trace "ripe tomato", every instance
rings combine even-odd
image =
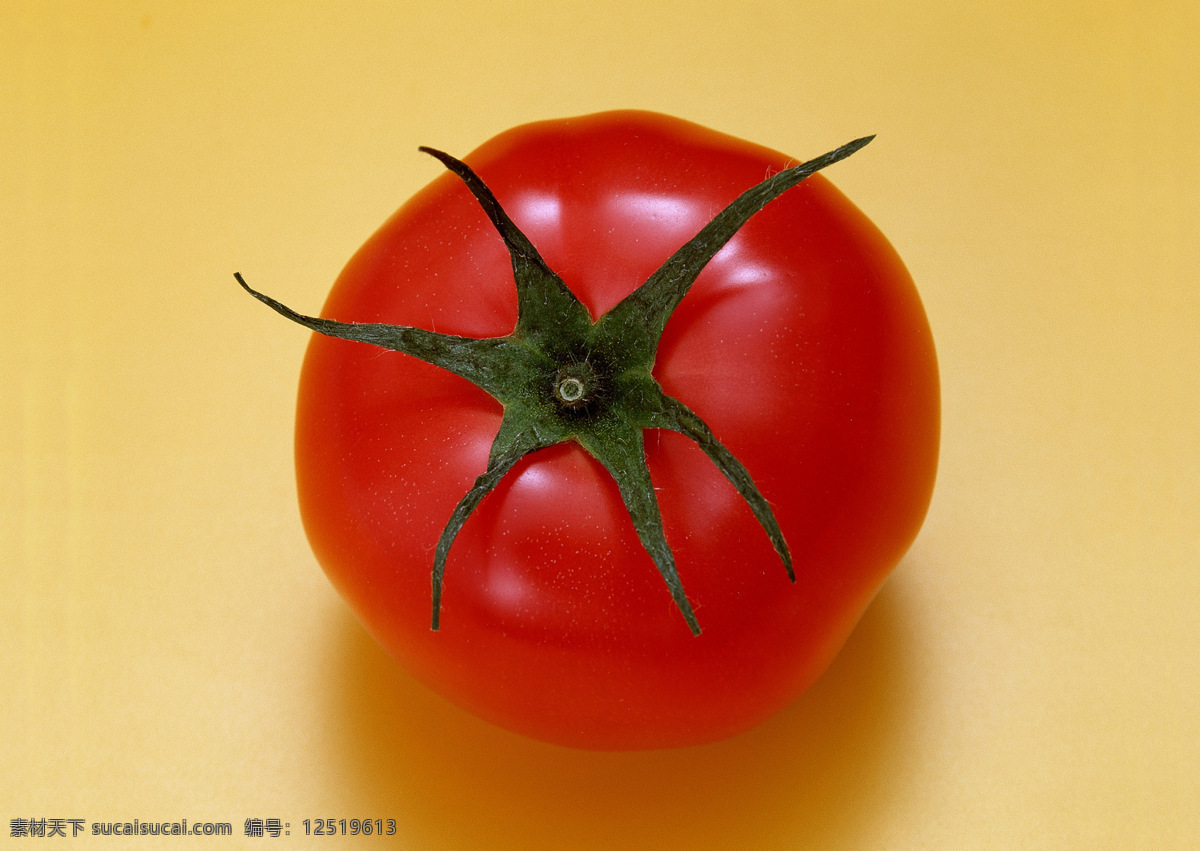
[[[754,215],[707,264],[663,328],[652,371],[665,393],[689,407],[744,466],[769,504],[795,559],[794,585],[755,512],[694,440],[670,430],[647,428],[644,453],[670,548],[699,633],[693,635],[637,533],[613,476],[577,442],[559,443],[521,457],[462,525],[445,564],[439,629],[430,629],[431,566],[442,529],[485,468],[506,408],[473,382],[407,354],[314,334],[303,365],[296,428],[297,485],[304,524],[319,562],[370,632],[418,678],[459,705],[500,725],[551,742],[602,750],[686,746],[726,737],[754,725],[794,699],[822,673],[920,528],[932,493],[939,440],[939,388],[933,342],[918,294],[899,257],[870,221],[823,177],[816,174]],[[499,135],[465,158],[549,266],[595,319],[618,304],[743,191],[796,162],[781,154],[664,115],[616,112],[522,126]],[[480,204],[457,176],[446,172],[399,209],[347,264],[321,315],[355,323],[388,323],[474,338],[504,337],[519,319],[512,258]]]

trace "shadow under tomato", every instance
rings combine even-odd
[[[339,779],[375,809],[361,817],[397,819],[397,833],[415,847],[432,849],[704,849],[850,846],[885,803],[904,758],[905,720],[912,703],[912,680],[906,676],[906,651],[912,646],[902,587],[892,580],[882,590],[825,676],[799,700],[759,727],[727,741],[688,749],[627,753],[596,753],[547,745],[498,729],[456,708],[411,678],[384,653],[347,612],[336,625],[341,651],[333,711],[333,762],[345,775]]]

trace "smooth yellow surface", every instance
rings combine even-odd
[[[232,840],[132,840],[127,847],[344,847],[349,842],[303,837],[304,818],[394,818],[398,834],[358,845],[417,849],[1200,848],[1200,165],[1200,6],[1180,2],[570,2],[452,3],[6,2],[0,5],[0,838],[15,818],[232,822]],[[514,123],[620,107],[666,111],[804,157],[873,131],[877,142],[829,175],[877,221],[909,264],[931,317],[944,377],[944,455],[927,527],[826,677],[803,699],[761,728],[726,743],[679,752],[595,755],[539,745],[480,723],[414,684],[358,628],[310,556],[295,507],[290,441],[295,384],[306,337],[236,289],[234,270],[298,307],[316,310],[344,261],[392,210],[440,170],[416,145],[462,153]],[[246,818],[279,818],[291,825],[288,841],[243,837]]]

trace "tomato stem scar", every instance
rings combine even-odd
[[[579,379],[572,377],[568,377],[560,382],[557,387],[558,396],[564,403],[571,404],[578,402],[583,398],[585,390],[583,383]]]

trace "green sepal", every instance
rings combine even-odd
[[[875,136],[868,136],[856,140],[823,155],[778,173],[745,191],[715,217],[650,276],[645,283],[608,311],[597,323],[597,333],[607,346],[626,351],[631,360],[648,366],[653,364],[658,344],[667,322],[703,269],[750,218],[770,202],[818,171],[849,156],[869,143]]]
[[[444,570],[452,543],[465,522],[486,495],[494,489],[518,461],[531,452],[562,442],[566,437],[545,441],[531,428],[523,428],[502,422],[501,428],[493,444],[485,472],[476,479],[472,487],[456,506],[437,543],[432,574],[432,610],[431,629],[439,629]]]
[[[484,372],[490,361],[486,356],[480,356],[484,350],[492,347],[498,338],[480,339],[452,336],[413,327],[381,323],[349,323],[301,314],[278,301],[251,288],[239,272],[233,276],[247,292],[282,315],[323,335],[366,343],[409,354],[439,366],[456,371],[454,362],[464,358],[476,371]]]
[[[643,430],[631,424],[624,424],[610,440],[595,440],[589,435],[581,435],[578,439],[582,446],[606,468],[617,484],[624,503],[640,540],[665,582],[673,600],[680,611],[693,635],[699,635],[701,630],[693,609],[684,591],[672,551],[666,540],[660,510],[645,458]]]
[[[518,299],[518,321],[512,335],[538,345],[548,356],[558,359],[571,357],[577,345],[589,332],[592,321],[587,309],[548,265],[526,235],[517,228],[486,185],[467,164],[442,151],[424,146],[418,149],[436,158],[461,179],[474,196],[504,242],[511,259]]]
[[[285,317],[322,335],[366,343],[407,354],[445,369],[470,381],[501,401],[520,398],[529,390],[522,377],[531,372],[553,370],[553,364],[536,350],[511,337],[477,339],[437,333],[414,327],[377,323],[349,323],[301,314],[278,301],[251,288],[239,273],[235,273],[236,280],[247,292]]]
[[[781,559],[790,580],[796,581],[791,554],[774,514],[744,465],[720,442],[706,423],[680,401],[664,394],[651,372],[665,325],[704,267],[751,217],[771,201],[817,171],[854,153],[874,137],[864,137],[819,157],[779,173],[745,191],[672,256],[647,281],[594,323],[583,305],[508,216],[484,181],[465,163],[432,148],[420,148],[440,160],[465,183],[501,237],[511,258],[518,302],[518,319],[512,334],[499,338],[473,339],[383,323],[350,323],[303,315],[249,287],[239,273],[234,276],[246,291],[285,317],[316,332],[402,352],[451,371],[487,391],[504,406],[504,414],[485,469],[456,506],[436,545],[432,575],[432,629],[439,629],[445,569],[453,541],[474,510],[523,456],[544,448],[573,439],[604,466],[615,480],[635,529],[693,635],[700,635],[700,626],[686,594],[665,532],[644,452],[644,428],[671,429],[692,439],[745,499]]]
[[[746,501],[784,564],[789,580],[795,583],[795,575],[791,554],[773,512],[745,467],[717,438],[705,422],[682,403],[663,393],[663,410],[656,416],[651,418],[651,427],[669,429],[685,435],[695,442]]]

